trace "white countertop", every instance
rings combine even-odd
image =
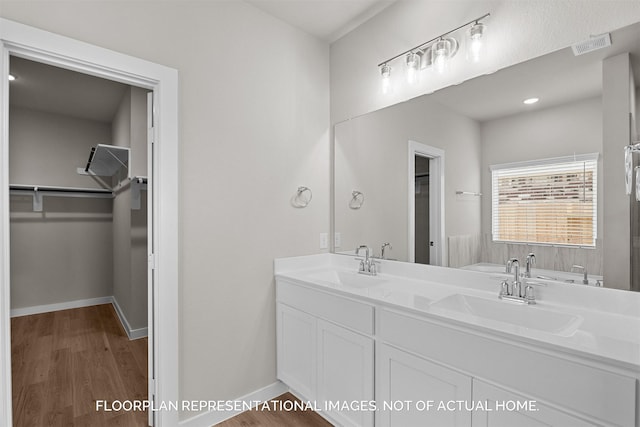
[[[534,286],[537,304],[531,306],[515,304],[500,300],[498,296],[503,275],[381,260],[378,276],[372,277],[357,274],[358,262],[350,256],[330,254],[277,259],[275,263],[275,275],[301,284],[363,300],[388,308],[405,310],[418,315],[510,339],[560,351],[640,372],[640,293],[573,284],[537,282]],[[563,323],[561,330],[546,326],[546,321]],[[468,302],[472,306],[470,311],[454,309],[462,306],[466,307]]]

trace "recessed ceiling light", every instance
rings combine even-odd
[[[535,98],[535,97],[533,98],[529,98],[523,101],[523,103],[528,105],[537,103],[539,100],[539,98]]]
[[[15,81],[16,79],[17,78],[13,75],[9,74],[8,76],[8,80],[11,81]]]

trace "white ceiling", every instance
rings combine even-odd
[[[611,34],[612,46],[575,57],[570,47],[506,68],[495,73],[470,80],[459,85],[446,88],[429,95],[434,100],[464,115],[481,122],[515,114],[546,108],[600,95],[602,91],[602,60],[629,51],[636,82],[640,83],[640,24],[635,24],[616,31]],[[532,105],[523,104],[524,99],[536,97],[541,101]]]
[[[17,79],[10,83],[10,105],[25,108],[109,123],[111,122],[127,87],[123,84],[60,68],[12,56],[10,60],[10,71]]]
[[[635,24],[612,33],[612,46],[576,57],[568,48],[501,70],[493,74],[476,78],[457,86],[448,87],[429,95],[436,101],[475,120],[484,121],[513,114],[544,108],[594,96],[601,94],[602,78],[601,60],[626,51],[630,52],[636,83],[640,81],[640,24]],[[105,122],[111,122],[127,86],[119,83],[15,57],[10,57],[10,70],[17,78],[10,86],[10,105]],[[528,97],[539,97],[541,102],[527,107],[521,102]],[[334,1],[340,4],[348,2]],[[330,0],[323,3],[334,3]]]
[[[398,0],[244,0],[248,3],[281,20],[306,32],[330,43],[338,39]]]

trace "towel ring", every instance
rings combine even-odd
[[[359,191],[355,190],[353,191],[352,192],[352,198],[349,203],[349,208],[355,210],[360,209],[362,206],[364,202],[364,194]]]
[[[311,189],[305,186],[299,186],[297,191],[292,201],[292,205],[297,208],[306,208],[311,201],[313,196]]]

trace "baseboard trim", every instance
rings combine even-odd
[[[184,420],[179,423],[179,427],[210,427],[235,416],[243,411],[227,411],[223,412],[213,411],[208,411],[197,415],[191,418]],[[236,399],[233,401],[246,402],[262,402],[270,400],[290,390],[284,383],[278,381],[272,384]]]
[[[132,329],[114,296],[101,297],[43,305],[14,309],[10,309],[10,317],[19,317],[29,315],[39,314],[58,311],[92,306],[106,304],[112,304],[120,322],[130,340],[134,340],[148,336],[148,327],[142,328]]]
[[[29,315],[45,313],[77,308],[87,307],[97,305],[112,303],[114,297],[110,296],[102,297],[78,300],[60,303],[50,304],[14,309],[10,309],[10,317],[19,317]]]
[[[133,340],[145,337],[148,335],[148,328],[146,327],[144,328],[132,329],[117,301],[115,297],[111,297],[111,302],[118,317],[129,339]]]

